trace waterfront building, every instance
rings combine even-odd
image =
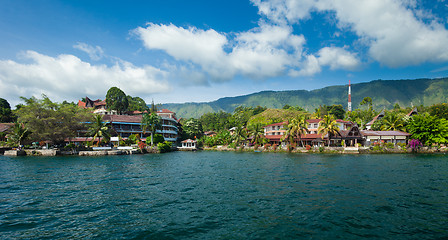
[[[196,140],[188,139],[181,142],[181,147],[178,147],[179,150],[196,150],[197,148],[197,142]]]
[[[367,146],[373,145],[375,143],[388,143],[390,142],[395,144],[399,143],[403,143],[406,144],[408,139],[411,134],[405,132],[399,131],[376,131],[366,130],[362,130],[360,131],[364,139],[364,145]]]

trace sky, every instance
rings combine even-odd
[[[114,86],[119,87],[128,95],[141,97],[148,103],[175,103],[212,101],[224,97],[238,96],[266,90],[311,90],[333,85],[346,85],[350,79],[352,83],[366,82],[379,79],[388,80],[448,77],[448,0],[198,0],[185,1],[179,0],[116,1],[88,0],[65,1],[49,0],[2,0],[0,7],[0,98],[4,98],[13,106],[21,102],[20,97],[40,97],[44,94],[54,101],[76,102],[86,96],[93,99],[104,99],[108,89]]]

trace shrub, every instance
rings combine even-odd
[[[270,148],[271,146],[271,144],[265,144],[264,146],[264,150],[265,148],[266,150]]]
[[[158,150],[162,153],[171,151],[171,142],[168,142],[166,141],[162,143],[158,143],[157,146]]]
[[[308,152],[311,148],[311,146],[310,145],[306,145],[306,150],[308,150]]]
[[[278,146],[277,144],[273,144],[272,146],[273,150],[277,150]]]
[[[324,151],[324,147],[320,146],[319,148],[319,152],[323,152]]]
[[[389,142],[385,144],[385,147],[391,149],[395,147],[394,143],[390,142]]]
[[[421,144],[420,140],[416,139],[412,139],[408,142],[410,143],[408,144],[410,148],[414,151],[416,151],[421,145],[422,147],[422,142]]]
[[[254,150],[257,150],[259,146],[260,145],[256,144],[254,146]]]
[[[146,148],[146,143],[142,141],[141,140],[138,144],[139,149],[142,150]]]

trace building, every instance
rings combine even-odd
[[[366,129],[369,130],[373,127],[372,126],[375,122],[375,121],[379,120],[385,116],[384,108],[382,111],[369,122],[366,125]]]
[[[308,133],[300,137],[295,139],[295,143],[303,142],[304,145],[316,146],[320,146],[324,141],[328,141],[328,135],[322,136],[322,134],[318,134],[318,129],[322,120],[323,119],[307,119],[308,125]],[[281,122],[268,125],[264,127],[265,137],[269,140],[271,144],[286,145],[286,140],[282,141],[282,138],[286,130],[284,126],[288,124],[288,122]],[[340,141],[346,138],[353,140],[356,138],[356,141],[361,140],[361,137],[355,136],[353,132],[358,128],[352,129],[354,125],[352,122],[338,119],[336,121],[341,132],[345,134],[345,138],[338,137],[334,137],[332,141]]]
[[[93,113],[104,115],[117,114],[117,112],[115,111],[108,111],[106,107],[106,102],[107,101],[98,99],[96,100],[92,100],[86,96],[85,101],[78,100],[78,107],[83,108],[91,108],[93,109]]]
[[[362,130],[360,131],[364,139],[364,145],[367,146],[373,145],[375,143],[388,143],[390,142],[395,144],[400,143],[404,143],[406,144],[408,139],[411,134],[405,132],[399,131],[376,131],[366,130]]]
[[[179,150],[196,150],[197,148],[197,142],[196,140],[188,139],[181,142],[181,147],[178,147]]]
[[[162,130],[160,130],[160,132],[166,141],[176,142],[179,136],[180,128],[180,124],[178,119],[177,118],[175,113],[167,109],[161,109],[163,110],[159,110],[155,113],[161,118],[162,124]]]

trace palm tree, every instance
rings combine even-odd
[[[8,135],[8,139],[10,139],[13,143],[18,145],[20,147],[22,141],[28,137],[31,133],[23,124],[24,123],[15,122],[15,123],[12,129],[12,133]]]
[[[308,131],[308,124],[307,119],[309,118],[305,115],[304,115],[299,116],[299,117],[291,119],[285,127],[286,129],[284,136],[283,135],[282,140],[289,139],[290,142],[293,142],[295,138],[299,138],[301,143],[302,147],[304,146],[301,136],[305,135]]]
[[[335,119],[333,115],[325,115],[319,125],[318,129],[318,133],[321,134],[322,134],[322,138],[323,140],[324,136],[328,134],[328,146],[330,146],[330,141],[332,137],[333,136],[337,135],[337,134],[341,136],[339,132],[340,129],[339,128]]]
[[[252,138],[252,143],[256,143],[257,144],[261,143],[261,141],[264,137],[264,130],[262,126],[262,124],[258,123],[257,124],[253,124],[249,126],[249,136],[253,137]]]
[[[97,139],[98,137],[98,145],[100,142],[100,138],[103,137],[103,138],[108,140],[110,138],[110,134],[107,122],[103,122],[102,116],[100,115],[96,115],[94,119],[94,121],[88,131],[88,133],[91,137],[92,135],[92,145],[96,137]]]
[[[235,128],[235,131],[233,135],[233,139],[235,142],[235,146],[238,146],[240,142],[246,140],[247,138],[247,130],[244,128],[239,126]]]
[[[398,114],[390,112],[391,113],[387,113],[381,120],[382,123],[381,130],[386,131],[390,131],[390,130],[394,131],[397,130],[401,131],[405,129],[403,118],[404,117],[399,114]]]
[[[160,117],[154,112],[153,112],[150,114],[147,113],[143,115],[141,123],[143,134],[145,134],[147,130],[150,130],[151,132],[151,145],[153,145],[153,137],[156,131],[156,130],[161,129],[162,126]]]

